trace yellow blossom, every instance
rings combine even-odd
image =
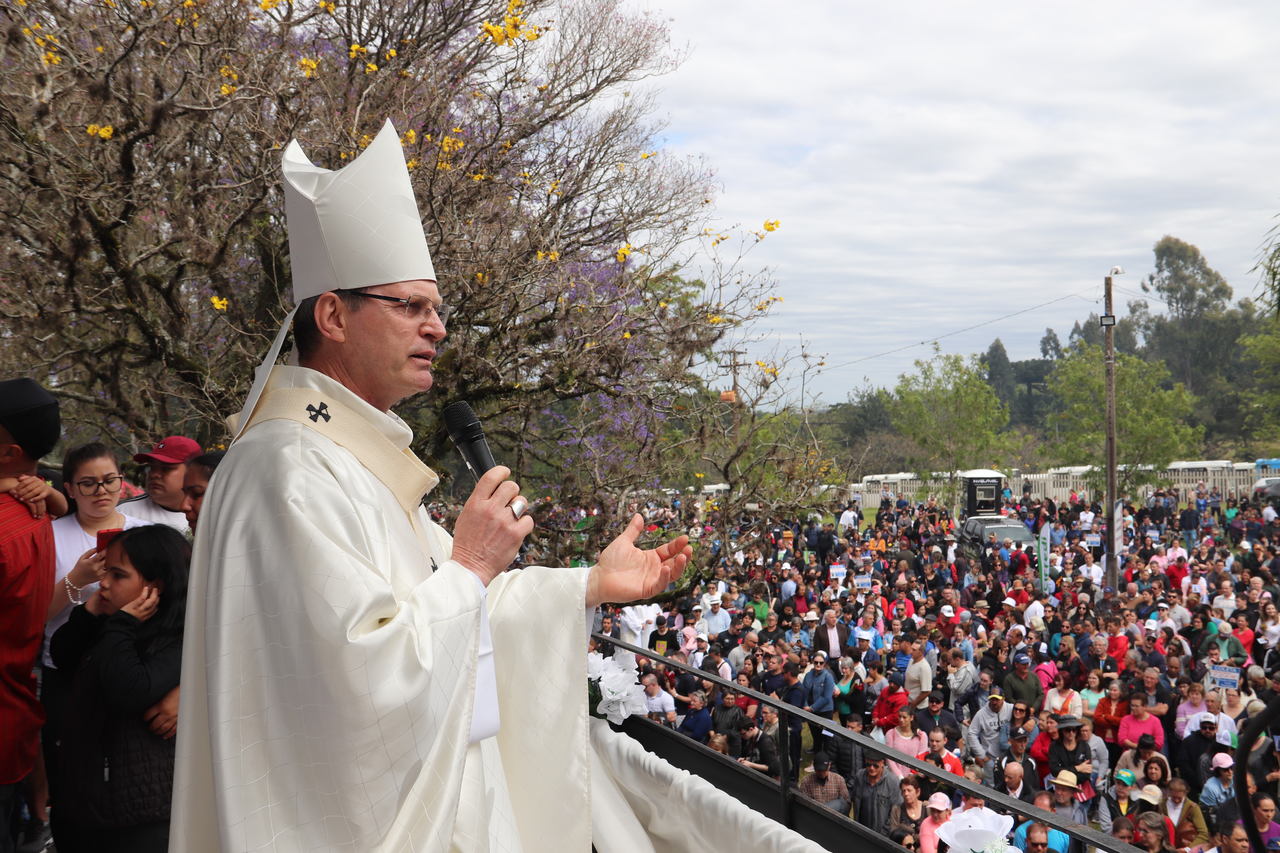
[[[362,56],[367,54],[367,49],[358,43],[353,43],[349,48],[349,58],[354,59],[358,56]]]
[[[640,158],[643,160],[648,159],[656,155],[656,150],[651,152],[645,152],[641,153]]]
[[[417,139],[417,131],[411,128],[405,131],[401,138],[402,145],[411,145],[416,143]]]
[[[463,139],[445,135],[440,142],[440,149],[446,153],[451,153],[459,150],[464,147],[465,143]],[[456,133],[460,132],[460,128],[455,128],[453,132]]]
[[[220,88],[220,94],[224,96],[229,96],[235,93],[238,87],[228,84],[222,84]]]
[[[259,7],[262,11],[269,11],[275,8],[279,5],[280,0],[260,0]]]
[[[776,230],[780,227],[780,221],[775,219],[773,220],[766,220],[763,225],[765,232],[772,232]]]
[[[229,299],[216,296],[210,296],[210,302],[215,310],[220,311],[225,311],[229,304]]]
[[[660,308],[664,309],[668,307],[668,303],[665,301],[659,301],[658,306]]]
[[[709,315],[707,319],[709,324],[715,325],[720,324],[727,322],[723,316],[717,315]]]
[[[702,479],[705,478],[705,474],[701,472],[696,472],[694,476],[698,479]]]
[[[319,9],[330,14],[334,14],[336,7],[335,3],[325,0],[321,0],[318,4]]]
[[[397,57],[397,52],[394,48],[386,50],[385,57],[388,59],[393,59]]]
[[[378,67],[375,63],[371,62],[366,62],[364,70],[366,74],[370,74],[378,71]]]
[[[625,331],[622,335],[623,339],[629,339],[633,336],[632,335],[629,331]]]
[[[548,190],[548,194],[560,195],[559,187],[561,182],[558,180],[554,180],[549,186]]]
[[[317,71],[318,67],[318,60],[311,58],[304,57],[299,59],[299,67],[303,70],[304,74],[307,78],[313,77]]]
[[[105,47],[100,45],[95,47],[95,51],[99,53],[103,53],[105,51]]]
[[[548,260],[555,262],[559,260],[560,256],[560,252],[552,250],[548,255]]]
[[[476,272],[475,277],[476,281],[481,284],[487,284],[489,281],[489,274],[485,272]]]
[[[45,51],[42,57],[42,60],[45,65],[57,65],[61,63],[61,56],[52,51]]]
[[[91,124],[86,127],[86,132],[91,136],[95,136],[104,140],[108,140],[112,138],[114,133],[114,128],[110,125],[105,125]]]
[[[487,176],[482,172],[476,172],[478,173],[469,174],[468,177],[472,180],[477,182],[485,180]]]
[[[358,140],[358,146],[362,149],[367,147],[373,141],[373,137],[369,134],[365,134]]]
[[[223,65],[219,70],[220,75],[225,78],[229,79],[233,81],[238,81],[238,73],[231,67],[227,65]]]
[[[615,255],[617,263],[624,263],[633,251],[633,247],[631,244],[627,243],[617,249]]]
[[[416,158],[412,158],[406,162],[406,167],[411,171],[417,168],[419,162]]]

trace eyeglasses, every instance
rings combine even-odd
[[[430,321],[433,315],[438,318],[442,324],[446,324],[453,311],[453,307],[443,303],[436,305],[425,297],[415,296],[406,298],[370,293],[359,290],[348,290],[342,292],[357,296],[397,304],[401,307],[397,310],[410,320],[416,323],[424,323]]]
[[[1028,848],[1039,849],[1044,849],[1048,847],[1048,842],[1034,842],[1028,841],[1027,844]]]
[[[81,496],[90,497],[94,496],[100,488],[107,494],[114,494],[120,491],[124,477],[118,475],[111,475],[100,480],[88,479],[88,478],[75,481],[76,488]]]

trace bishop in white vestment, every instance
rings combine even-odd
[[[445,334],[443,310],[397,135],[389,123],[362,155],[339,173],[313,167],[294,142],[285,154],[286,193],[301,366],[275,366],[288,321],[269,351],[236,425],[237,438],[209,483],[195,543],[185,638],[171,841],[172,851],[446,851],[590,850],[592,836],[585,650],[587,606],[651,595],[678,575],[689,555],[682,539],[648,552],[634,548],[639,516],[590,569],[506,569],[532,525],[505,468],[483,476],[455,525],[456,542],[427,516],[420,503],[437,477],[408,450],[412,435],[390,406],[431,386],[431,360]]]

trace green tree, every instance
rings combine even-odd
[[[1280,453],[1280,391],[1280,318],[1273,317],[1263,321],[1259,330],[1254,334],[1244,336],[1240,340],[1247,361],[1253,363],[1256,388],[1249,400],[1245,417],[1248,422],[1252,435],[1265,437],[1256,448],[1258,455]]]
[[[1169,372],[1163,365],[1125,354],[1116,355],[1117,455],[1120,493],[1132,496],[1138,487],[1155,482],[1156,474],[1177,458],[1197,457],[1202,447],[1203,429],[1190,423],[1196,400],[1180,383],[1169,384]],[[1094,492],[1100,492],[1105,479],[1105,428],[1106,424],[1105,365],[1100,347],[1085,345],[1076,348],[1056,364],[1047,382],[1060,410],[1049,418],[1055,439],[1050,447],[1059,465],[1092,465],[1088,479]]]
[[[1016,390],[1016,380],[1012,366],[1006,350],[1001,340],[996,338],[981,358],[981,362],[985,368],[985,378],[991,386],[1002,404],[1007,407],[1012,403]]]
[[[1042,358],[1054,360],[1062,357],[1063,353],[1062,345],[1055,330],[1051,328],[1046,328],[1044,336],[1040,339],[1040,350]]]
[[[940,353],[936,348],[930,360],[916,360],[914,373],[902,375],[894,391],[891,414],[895,429],[914,443],[916,451],[913,457],[914,467],[923,479],[932,479],[932,472],[947,472],[948,484],[943,500],[952,505],[957,497],[957,472],[973,468],[993,466],[1007,444],[1001,434],[1009,420],[1008,411],[986,380],[983,366],[978,359]]]
[[[1155,269],[1141,285],[1144,292],[1158,294],[1176,320],[1186,321],[1208,312],[1224,309],[1232,297],[1232,290],[1222,275],[1210,267],[1198,248],[1177,238],[1167,235],[1154,245]]]

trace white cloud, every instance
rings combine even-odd
[[[1253,292],[1256,250],[1280,203],[1274,184],[1280,62],[1270,42],[1278,8],[1263,0],[1225,4],[1162,2],[1035,4],[998,0],[983,3],[841,4],[635,0],[670,21],[673,43],[691,48],[681,69],[654,82],[667,120],[667,154],[707,157],[724,188],[716,206],[724,221],[756,229],[765,218],[780,218],[783,227],[751,252],[750,261],[772,268],[786,302],[768,319],[770,339],[797,343],[802,335],[834,365],[953,331],[1081,290],[1084,295],[943,341],[947,351],[981,352],[998,334],[1014,359],[1034,356],[1046,325],[1065,335],[1100,299],[1102,275],[1115,263],[1131,273],[1120,282],[1132,291],[1151,266],[1151,246],[1166,232],[1197,245],[1242,296]],[[838,401],[865,376],[886,385],[929,350],[923,347],[827,373],[818,383],[827,401]]]

